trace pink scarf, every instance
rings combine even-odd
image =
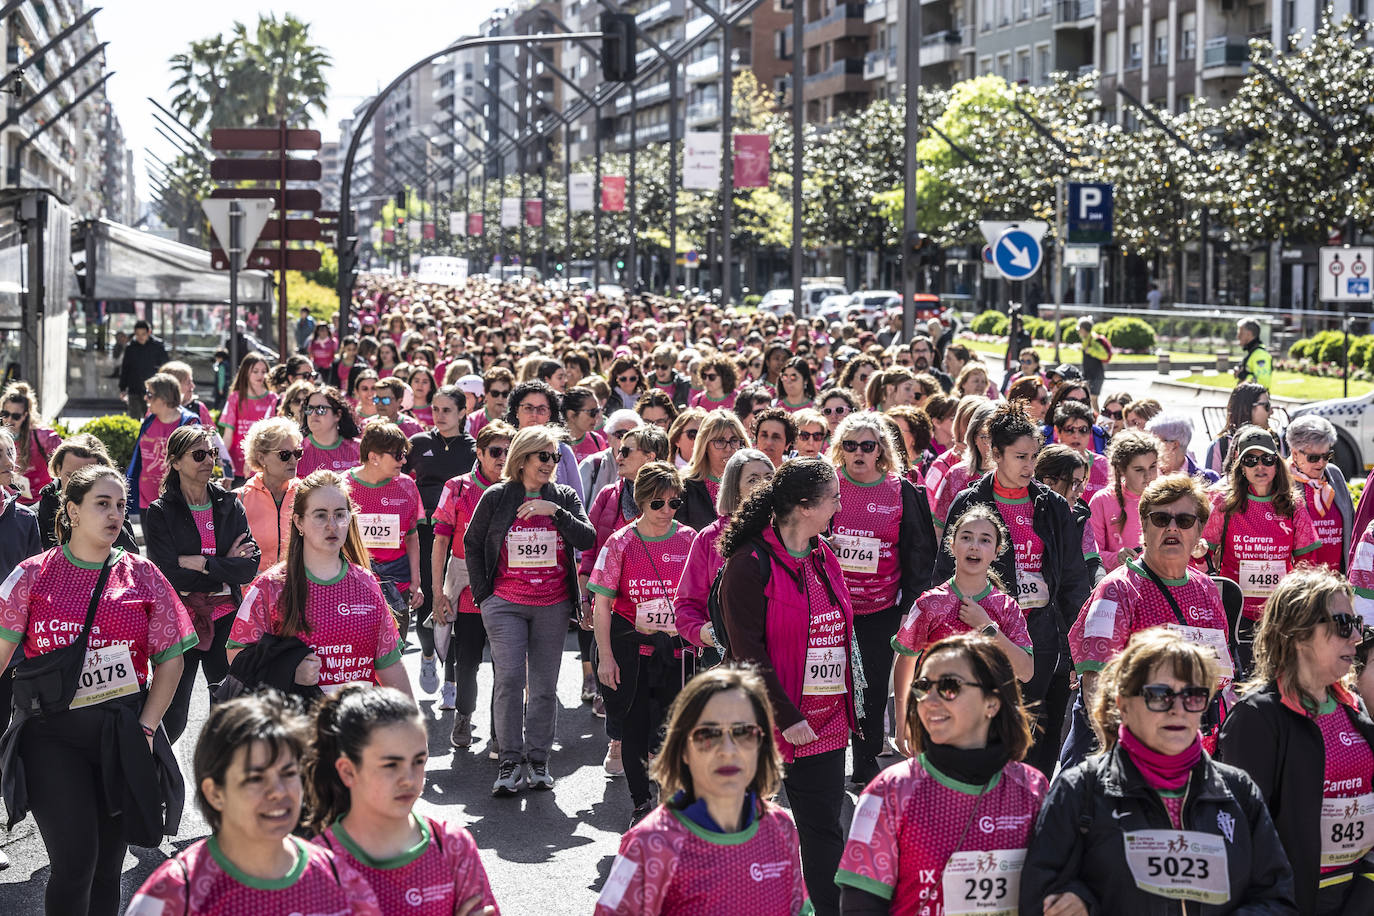
[[[1122,723],[1118,732],[1120,744],[1134,762],[1149,786],[1156,790],[1177,791],[1186,785],[1192,769],[1200,759],[1203,751],[1200,734],[1195,736],[1191,747],[1176,755],[1166,755],[1150,749]]]

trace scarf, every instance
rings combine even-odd
[[[1183,788],[1187,783],[1191,771],[1200,759],[1203,751],[1200,734],[1195,735],[1193,742],[1187,749],[1176,755],[1168,755],[1157,752],[1145,746],[1123,723],[1118,732],[1120,744],[1138,768],[1148,785],[1157,791],[1162,790],[1175,791]]]
[[[1316,515],[1324,518],[1333,504],[1335,491],[1328,481],[1324,473],[1317,477],[1309,477],[1290,464],[1290,469],[1292,476],[1306,487],[1311,487],[1314,491],[1312,502]]]
[[[931,765],[944,774],[966,784],[980,786],[986,785],[1006,766],[1010,758],[1002,743],[990,738],[989,743],[983,748],[962,749],[951,746],[933,743],[921,748]]]

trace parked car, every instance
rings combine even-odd
[[[829,321],[856,321],[870,328],[890,308],[900,304],[900,293],[889,290],[859,291],[849,296],[833,296],[826,299],[821,305],[819,316]]]
[[[819,313],[823,301],[834,296],[849,296],[848,291],[841,286],[830,284],[805,283],[802,287],[804,317],[812,317]],[[792,289],[770,289],[760,302],[759,309],[781,315],[792,311]]]

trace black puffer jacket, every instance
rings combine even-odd
[[[493,594],[501,547],[516,517],[517,511],[525,499],[523,485],[519,482],[504,481],[489,487],[480,498],[464,538],[465,555],[473,601],[479,605]],[[574,603],[579,593],[576,576],[577,563],[572,551],[589,550],[595,546],[596,533],[586,514],[576,493],[571,487],[550,482],[541,487],[540,498],[551,501],[560,507],[551,518],[563,540],[566,555],[563,559],[567,573],[567,595]]]
[[[1040,913],[1045,896],[1069,892],[1081,898],[1092,916],[1211,916],[1215,914],[1245,914],[1249,916],[1276,916],[1296,913],[1292,870],[1256,784],[1241,770],[1213,761],[1205,752],[1191,774],[1182,812],[1182,828],[1225,838],[1231,900],[1220,905],[1183,902],[1139,890],[1126,861],[1124,834],[1132,831],[1173,829],[1164,803],[1148,785],[1127,753],[1119,746],[1108,754],[1095,756],[1058,776],[1050,789],[1029,844],[1020,889],[1020,913]]]

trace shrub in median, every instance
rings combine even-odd
[[[96,436],[104,443],[115,466],[122,471],[127,469],[132,458],[134,445],[138,435],[140,422],[125,414],[100,416],[91,420],[81,427],[80,432]]]

